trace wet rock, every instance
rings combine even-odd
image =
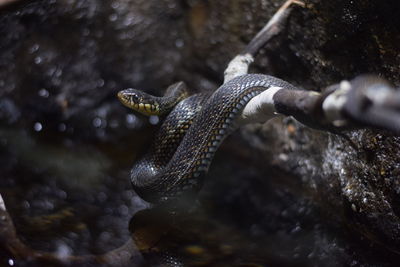
[[[60,123],[71,124],[75,131],[82,132],[89,130],[88,135],[95,138],[99,130],[86,126],[100,116],[102,120],[108,120],[107,115],[116,111],[121,117],[126,111],[117,101],[115,94],[120,89],[133,86],[147,90],[151,90],[163,88],[176,79],[175,72],[182,58],[182,53],[177,44],[183,43],[183,13],[182,7],[173,1],[160,3],[144,1],[48,1],[23,2],[4,11],[0,19],[1,48],[0,57],[0,97],[9,99],[8,103],[17,102],[17,107],[23,109],[20,124],[31,125],[39,121],[56,129]],[[123,124],[120,116],[117,123],[109,122],[104,128],[115,128]],[[96,109],[100,112],[89,112]],[[154,53],[160,54],[153,58]]]
[[[286,119],[269,125],[249,127],[242,132],[253,148],[264,150],[265,158],[275,166],[301,178],[305,185],[325,208],[332,218],[339,217],[354,230],[362,233],[375,242],[382,243],[393,250],[398,251],[399,247],[400,220],[397,214],[399,196],[396,182],[399,178],[395,171],[400,161],[399,138],[388,133],[368,130],[363,130],[346,133],[349,140],[339,136],[307,129],[295,122]],[[275,63],[270,59],[270,65],[287,67],[280,70],[278,76],[286,76],[295,83],[307,89],[321,88],[336,81],[356,76],[361,73],[378,73],[398,86],[400,82],[398,78],[399,65],[398,50],[394,49],[400,29],[396,26],[398,19],[392,11],[400,9],[399,3],[392,2],[383,4],[376,1],[342,1],[331,3],[312,1],[308,9],[295,13],[288,27],[288,41],[283,46],[289,45],[289,56],[277,45],[273,54],[288,58]],[[303,75],[289,73],[293,69],[302,69]],[[293,52],[296,58],[290,62],[290,56]]]

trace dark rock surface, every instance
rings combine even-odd
[[[105,251],[122,244],[128,233],[127,222],[135,211],[144,206],[131,190],[127,177],[130,164],[151,139],[152,127],[146,118],[133,114],[118,103],[115,94],[121,89],[133,86],[159,95],[173,81],[184,80],[193,91],[215,90],[221,82],[226,65],[268,20],[283,1],[272,0],[249,1],[181,0],[155,1],[151,0],[46,0],[42,1],[21,1],[0,9],[0,190],[23,238],[33,246],[46,250],[56,247],[80,254]],[[354,146],[342,137],[309,129],[290,119],[277,119],[267,124],[247,126],[225,143],[212,166],[207,185],[201,193],[201,202],[210,208],[206,214],[230,228],[235,228],[248,241],[235,243],[236,256],[240,254],[240,246],[254,256],[245,259],[261,264],[296,266],[396,266],[400,244],[399,193],[400,138],[382,131],[362,130],[347,133]],[[325,1],[309,0],[305,9],[296,7],[284,32],[269,44],[257,59],[252,71],[274,75],[305,89],[318,90],[344,79],[350,79],[362,73],[376,73],[399,86],[400,53],[400,2],[393,0]],[[58,213],[58,228],[50,223],[43,229],[43,222]],[[214,242],[223,242],[221,233]],[[263,259],[263,248],[269,252]]]

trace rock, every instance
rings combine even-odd
[[[297,123],[287,120],[283,125],[254,127],[243,131],[251,144],[255,131],[263,136],[263,141],[257,142],[257,147],[263,150],[267,159],[279,168],[296,175],[302,179],[306,187],[312,190],[322,205],[328,204],[332,218],[338,214],[344,217],[344,221],[357,231],[379,243],[383,243],[398,252],[400,223],[397,210],[399,197],[397,169],[400,161],[399,138],[386,132],[369,130],[354,131],[346,133],[353,145],[346,139],[339,136],[306,129]],[[397,26],[398,19],[393,12],[400,9],[400,4],[393,2],[383,3],[376,1],[340,1],[333,3],[327,3],[320,1],[311,1],[309,8],[294,13],[287,29],[288,35],[285,47],[274,46],[274,55],[278,55],[284,60],[270,61],[271,66],[286,66],[274,75],[287,78],[292,82],[307,89],[323,88],[329,84],[364,73],[380,74],[398,86],[399,56],[395,44],[398,40],[397,36],[400,30]],[[301,68],[302,75],[290,73],[293,68],[296,73]],[[278,51],[287,48],[288,52]]]

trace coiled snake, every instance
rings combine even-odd
[[[147,115],[159,115],[168,114],[155,137],[153,144],[145,156],[134,165],[131,171],[131,181],[135,191],[145,200],[154,203],[161,202],[197,192],[201,187],[213,157],[220,144],[237,126],[237,119],[246,104],[255,96],[272,87],[279,87],[287,89],[296,89],[292,85],[275,77],[259,74],[246,74],[233,79],[223,85],[211,94],[197,94],[187,97],[186,87],[182,82],[173,85],[168,88],[164,97],[154,97],[134,89],[127,89],[119,92],[118,97],[123,104],[137,111]]]

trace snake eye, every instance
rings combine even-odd
[[[132,94],[129,96],[132,102],[137,103],[139,102],[139,98],[136,94]]]

